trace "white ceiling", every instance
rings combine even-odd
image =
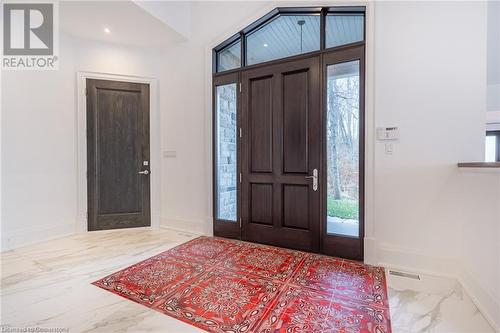
[[[133,46],[157,48],[165,48],[181,41],[185,38],[166,24],[150,14],[135,3],[131,1],[61,1],[59,7],[60,28],[64,33],[81,38],[110,42]],[[110,30],[109,35],[104,32],[105,28]]]

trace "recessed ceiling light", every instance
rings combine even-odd
[[[264,47],[268,47],[268,44],[266,43],[263,44]]]
[[[109,28],[104,28],[104,32],[107,34],[111,34],[109,33],[111,32]]]

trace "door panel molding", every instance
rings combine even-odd
[[[310,222],[309,186],[301,184],[282,184],[282,211],[283,221],[282,227],[304,230],[309,230]]]
[[[309,120],[308,94],[309,72],[305,70],[300,70],[282,74],[283,91],[283,112],[282,116],[283,122],[282,126],[283,158],[283,165],[282,174],[302,174],[307,175],[309,168],[309,149],[308,140],[309,132],[308,128]],[[293,88],[298,85],[303,87],[298,94]],[[301,112],[300,106],[304,107],[306,112]],[[288,92],[292,96],[287,96]],[[290,82],[289,80],[295,80]]]
[[[249,126],[248,127],[248,135],[250,143],[251,169],[252,173],[273,173],[273,167],[274,144],[273,133],[273,102],[272,87],[274,76],[272,75],[249,80],[248,93],[249,104],[248,117]],[[252,99],[254,96],[258,96],[257,100]],[[255,154],[258,149],[261,154]]]
[[[248,223],[271,225],[272,227],[273,223],[273,183],[249,183],[250,213]]]
[[[87,213],[88,209],[87,204],[87,126],[86,79],[106,80],[148,84],[150,92],[149,99],[150,119],[149,117],[150,139],[150,176],[151,228],[159,228],[160,224],[161,163],[160,132],[160,120],[158,86],[157,79],[149,77],[131,76],[115,74],[79,71],[77,74],[76,90],[77,88],[77,154],[77,219],[75,228],[77,233],[83,233],[88,231]]]

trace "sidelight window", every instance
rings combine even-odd
[[[216,87],[215,103],[216,117],[216,192],[217,199],[216,214],[217,219],[221,220],[236,221],[237,217],[237,138],[237,109],[236,82],[231,84],[221,85]]]
[[[327,66],[327,122],[326,126],[327,140],[327,233],[359,237],[359,172],[360,102],[360,61],[356,60]]]

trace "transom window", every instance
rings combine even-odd
[[[277,8],[216,47],[213,51],[213,72],[222,72],[265,62],[342,46],[365,41],[365,7],[329,7],[327,8]]]
[[[241,40],[237,40],[229,45],[221,51],[217,53],[217,62],[219,65],[219,71],[224,71],[234,69],[241,67]]]
[[[251,65],[267,61],[283,58],[290,56],[316,51],[320,49],[320,15],[280,15],[257,30],[249,34],[246,38],[247,48],[246,53],[247,65]]]
[[[326,15],[326,46],[327,48],[340,46],[364,40],[364,14],[346,13],[335,13]]]

